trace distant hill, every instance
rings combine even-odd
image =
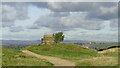
[[[0,40],[0,41],[2,44],[3,45],[37,45],[41,43],[41,40]],[[86,41],[77,40],[79,41],[73,40],[66,40],[60,43],[82,43]]]
[[[36,45],[41,43],[41,40],[0,40],[0,43],[2,43],[2,45]],[[92,41],[79,40],[65,40],[62,42],[60,43],[85,43],[90,42]]]
[[[2,41],[2,45],[35,45],[40,44],[41,41],[39,40],[0,40],[1,43]]]
[[[98,49],[105,48],[112,45],[117,45],[117,43],[111,42],[102,42],[94,41],[80,40],[65,40],[62,42],[60,43],[74,43],[78,45],[80,45],[84,47],[85,46],[90,46],[87,48],[94,49]],[[17,49],[23,48],[30,45],[37,45],[41,43],[41,40],[0,40],[0,43],[2,43],[2,45],[8,48]],[[90,43],[91,41],[91,45]]]
[[[3,43],[1,45],[4,47],[14,49],[20,50],[20,49],[25,47],[28,46],[33,45],[37,45],[41,43],[41,40],[0,40],[0,43]],[[81,41],[70,40],[66,40],[60,43],[73,43],[78,42],[79,43]]]

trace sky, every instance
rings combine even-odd
[[[100,41],[118,41],[118,3],[116,2],[5,2],[0,5],[0,9],[2,9],[2,11],[0,11],[0,15],[2,15],[0,18],[0,22],[1,20],[2,24],[0,24],[0,29],[3,31],[0,31],[0,35],[2,35],[0,38],[0,40],[40,40],[40,38],[42,38],[44,34],[52,34],[58,32],[63,32],[65,36],[65,40],[81,40]]]

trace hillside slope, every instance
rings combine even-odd
[[[58,58],[49,56],[40,55],[27,50],[22,50],[22,52],[27,54],[30,55],[35,56],[39,58],[45,59],[49,61],[55,65],[53,66],[75,66],[75,63],[70,61]],[[58,61],[59,61],[59,62],[58,63]],[[64,63],[63,64],[63,62],[64,62]]]
[[[6,48],[2,48],[2,66],[52,66],[54,65],[46,60],[38,58],[31,56],[29,56],[25,54],[18,50],[15,50]]]
[[[102,51],[99,51],[97,52],[103,56],[98,57],[88,58],[81,60],[80,59],[77,63],[77,66],[117,66],[118,64],[118,57],[119,53],[118,55],[118,49],[120,49],[120,48],[109,48],[111,49],[107,49]]]
[[[75,44],[69,43],[57,43],[59,44],[45,45],[34,45],[24,48],[35,53],[42,55],[57,57],[68,60],[70,60],[76,63],[76,66],[114,66],[118,65],[118,51],[114,51],[114,53],[109,53],[105,54],[99,53],[97,51],[82,47]]]
[[[90,57],[95,57],[100,55],[97,53],[97,51],[92,50],[79,46],[75,44],[69,43],[57,43],[59,44],[47,45],[33,45],[26,48],[24,48],[35,53],[48,56],[58,57],[64,59],[76,61],[77,60]]]

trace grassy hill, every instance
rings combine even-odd
[[[59,44],[45,45],[33,45],[26,48],[25,49],[29,50],[38,54],[50,56],[57,57],[65,59],[74,61],[79,60],[84,58],[95,57],[100,56],[101,55],[97,53],[97,51],[92,50],[79,46],[75,44],[69,43],[57,43]]]
[[[72,61],[76,63],[76,66],[114,66],[118,65],[118,48],[113,48],[101,51],[98,52],[98,51],[93,50],[79,46],[75,44],[69,43],[57,43],[59,44],[43,45],[35,45],[29,46],[25,48],[23,48],[38,54],[43,55],[57,57],[68,60]],[[5,66],[52,66],[54,65],[46,60],[38,58],[31,56],[29,56],[21,52],[22,51],[6,48],[2,48],[2,61],[3,59],[2,65]],[[0,58],[1,60],[1,55]]]
[[[59,44],[45,45],[34,45],[24,48],[35,53],[48,56],[58,57],[63,59],[70,60],[77,63],[75,64],[78,66],[114,66],[118,64],[118,55],[117,53],[119,52],[115,51],[114,53],[105,54],[99,53],[97,51],[89,49],[79,46],[75,44],[69,43],[57,43]]]
[[[52,66],[54,65],[46,60],[38,58],[31,56],[29,56],[25,54],[18,50],[10,49],[6,48],[2,48],[2,65],[5,66]]]

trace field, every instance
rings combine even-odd
[[[26,48],[25,49],[29,50],[35,53],[48,56],[58,57],[64,59],[72,61],[76,63],[76,66],[116,66],[118,63],[118,54],[116,53],[119,53],[115,51],[114,53],[104,54],[98,53],[97,51],[88,49],[86,48],[84,48],[75,44],[71,44],[70,42],[70,44],[66,43],[58,43],[60,44],[46,45],[33,45]]]
[[[2,55],[2,66],[52,66],[54,65],[46,60],[38,58],[31,56],[29,56],[25,54],[18,50],[10,49],[6,48],[2,48],[2,52],[3,50]]]

